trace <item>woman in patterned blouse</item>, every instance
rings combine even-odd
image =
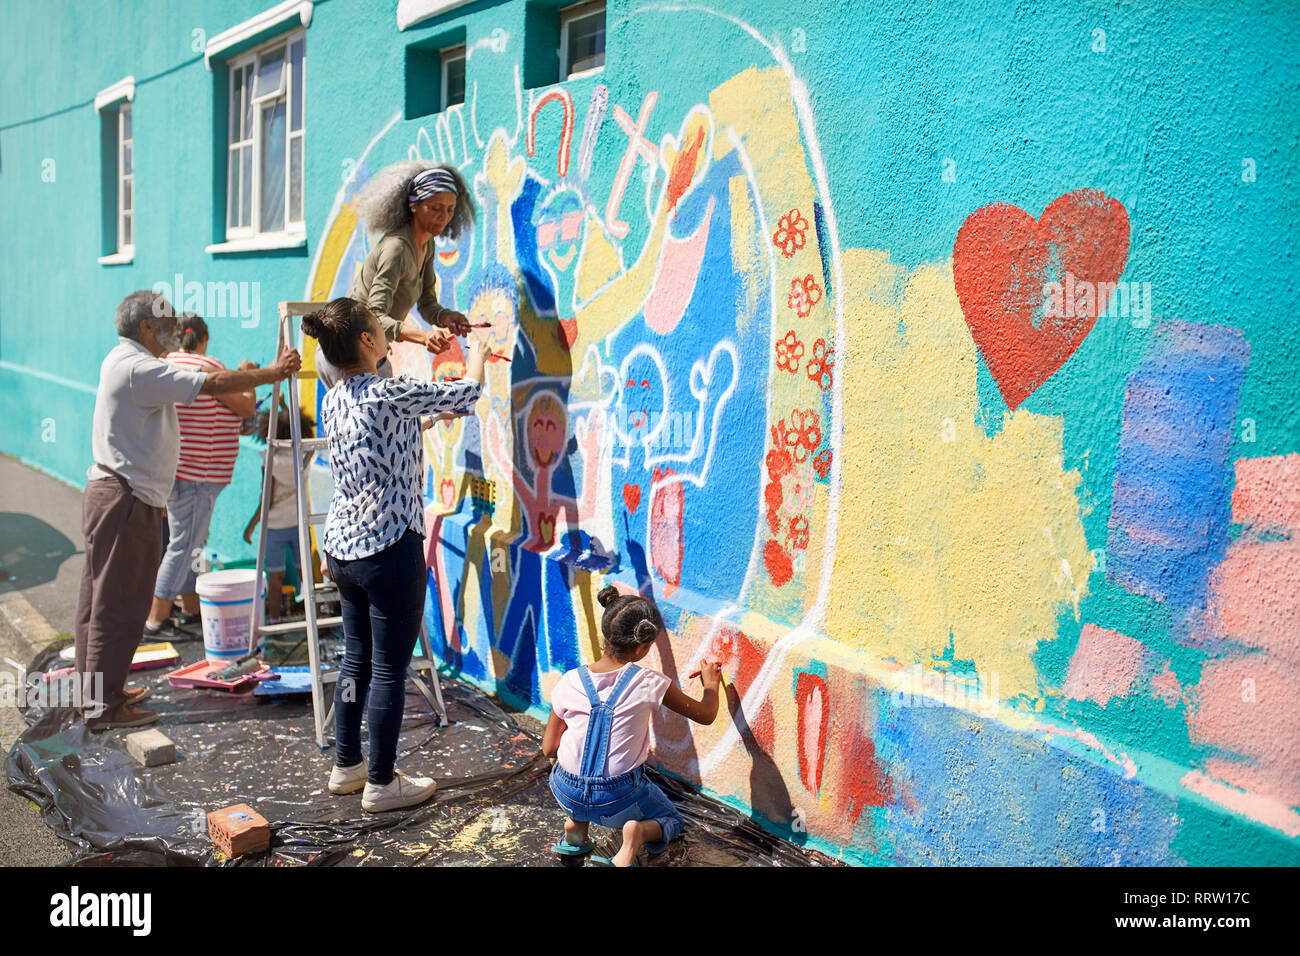
[[[421,415],[443,420],[471,413],[481,392],[488,345],[479,341],[470,347],[465,380],[427,383],[406,377],[379,378],[376,365],[387,354],[387,339],[371,308],[353,299],[339,297],[302,321],[303,330],[313,337],[344,377],[322,399],[319,416],[322,433],[328,440],[335,488],[322,539],[329,573],[340,592],[346,652],[335,691],[336,760],[328,785],[333,794],[351,793],[363,788],[362,809],[373,812],[415,805],[434,795],[435,782],[427,778],[409,777],[395,770],[396,750],[403,711],[406,674],[421,625],[426,592]],[[369,767],[361,754],[360,729],[364,707],[370,736]]]

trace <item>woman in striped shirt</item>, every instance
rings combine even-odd
[[[207,540],[210,520],[217,495],[230,482],[239,447],[239,433],[242,420],[255,412],[255,391],[218,395],[200,395],[192,404],[177,406],[181,441],[176,478],[167,505],[169,541],[158,570],[151,611],[145,625],[145,637],[156,636],[172,611],[174,597],[180,594],[183,614],[177,621],[188,624],[198,619],[198,598],[195,588],[198,559]],[[167,354],[164,359],[173,364],[202,371],[225,369],[221,362],[206,354],[210,334],[202,317],[186,313],[178,322],[181,330],[181,350]],[[243,370],[257,366],[246,360],[238,367]]]

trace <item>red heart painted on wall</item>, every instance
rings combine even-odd
[[[1130,227],[1125,206],[1098,190],[1084,189],[1061,196],[1049,204],[1037,221],[1012,204],[994,203],[971,214],[959,229],[953,249],[954,280],[961,307],[973,338],[1011,411],[1064,364],[1092,329],[1113,288],[1100,285],[1116,282],[1123,271],[1129,249]],[[1084,309],[1044,291],[1049,283],[1062,283],[1072,289],[1079,283],[1089,283],[1093,294]]]
[[[576,318],[558,319],[556,332],[559,342],[567,349],[571,349],[577,340],[577,322]]]
[[[641,498],[641,486],[625,483],[623,487],[623,495],[625,503],[630,513],[635,513],[639,505]]]

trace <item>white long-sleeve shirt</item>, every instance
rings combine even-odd
[[[365,372],[339,382],[325,394],[320,411],[321,425],[329,442],[331,467],[335,488],[324,530],[324,550],[338,560],[351,560],[371,556],[396,543],[409,527],[424,535],[423,468],[420,416],[470,410],[481,393],[481,384],[471,379],[446,382],[424,382],[406,377],[382,378]]]

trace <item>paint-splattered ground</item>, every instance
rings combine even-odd
[[[125,730],[93,735],[66,710],[26,709],[31,724],[10,753],[7,766],[10,787],[41,806],[46,823],[77,852],[73,865],[169,864],[226,865],[206,838],[206,812],[239,802],[251,805],[273,825],[271,852],[233,861],[240,865],[435,865],[542,866],[575,865],[549,853],[564,820],[547,786],[548,763],[539,751],[539,727],[526,716],[513,714],[469,686],[444,679],[443,690],[451,724],[440,727],[426,701],[409,686],[399,749],[399,767],[440,781],[435,800],[412,810],[373,815],[361,811],[359,794],[333,797],[325,787],[333,753],[314,744],[309,699],[268,699],[170,688],[161,670],[134,675],[133,682],[151,687],[149,706],[163,714],[158,727],[176,744],[178,761],[162,767],[141,769],[125,750]],[[800,866],[829,864],[831,860],[772,837],[741,813],[705,798],[675,780],[656,777],[689,821],[686,833],[659,857],[641,856],[641,864],[689,866]],[[616,834],[594,827],[598,854],[610,855],[616,848]],[[32,662],[30,674],[54,665],[60,645],[53,645]],[[177,644],[186,662],[200,658],[202,647],[192,642]]]

